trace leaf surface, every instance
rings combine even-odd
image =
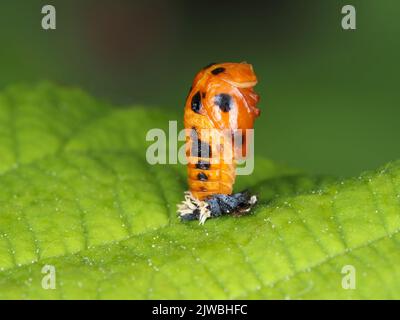
[[[255,171],[251,176],[239,177],[235,189],[240,190],[248,188],[260,195],[260,203],[251,215],[239,218],[225,217],[207,221],[205,226],[179,222],[174,211],[186,188],[186,169],[181,165],[149,165],[146,160],[146,133],[153,128],[160,128],[168,132],[168,120],[180,120],[181,114],[166,113],[164,109],[137,107],[116,108],[95,100],[77,89],[64,89],[45,83],[34,87],[14,86],[0,93],[0,298],[35,299],[44,298],[87,299],[91,298],[184,299],[355,298],[399,298],[399,269],[400,255],[398,251],[400,220],[400,162],[393,162],[374,172],[365,173],[356,178],[342,181],[331,178],[309,176],[262,158],[256,158]],[[41,285],[44,265],[53,265],[56,269],[56,290],[44,290]],[[356,271],[356,290],[342,289],[342,267],[352,264]]]

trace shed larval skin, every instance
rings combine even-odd
[[[253,128],[254,121],[260,114],[260,110],[256,107],[259,97],[252,88],[257,84],[257,79],[251,64],[245,63],[221,63],[210,65],[201,70],[195,77],[185,105],[184,118],[184,125],[187,132],[186,155],[188,159],[188,182],[190,191],[195,198],[203,200],[217,194],[231,195],[235,179],[235,169],[237,160],[246,156],[246,147],[245,130]],[[241,134],[241,144],[233,143],[239,139],[234,138],[236,134]]]

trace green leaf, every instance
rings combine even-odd
[[[324,177],[312,177],[262,158],[256,158],[254,175],[237,178],[236,190],[249,188],[260,195],[260,203],[251,215],[239,218],[227,217],[208,220],[204,227],[194,223],[182,223],[176,218],[175,205],[182,200],[186,184],[186,169],[180,165],[149,165],[145,159],[147,131],[152,128],[168,129],[168,120],[180,120],[182,115],[169,112],[164,109],[135,107],[117,108],[99,102],[77,89],[64,89],[45,83],[34,87],[18,86],[10,87],[0,95],[0,299],[74,298],[209,299],[226,298],[260,299],[279,298],[400,298],[399,254],[400,206],[400,162],[394,162],[376,171],[363,174],[356,178],[342,181]],[[56,269],[56,290],[44,290],[41,285],[44,265],[53,265]],[[342,267],[350,264],[356,269],[356,290],[342,289]]]

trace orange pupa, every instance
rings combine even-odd
[[[178,207],[178,212],[182,220],[190,220],[199,219],[202,225],[207,218],[215,217],[224,214],[239,214],[249,211],[258,199],[247,192],[232,194],[237,160],[246,157],[247,144],[246,129],[252,129],[255,119],[260,115],[260,111],[256,106],[260,97],[254,92],[253,88],[257,83],[257,78],[250,63],[241,63],[227,63],[211,64],[202,69],[195,77],[185,104],[184,115],[184,126],[187,131],[186,138],[186,154],[188,161],[188,179],[189,191],[185,193],[185,200]]]

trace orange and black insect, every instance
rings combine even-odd
[[[256,202],[256,198],[245,192],[243,193],[232,194],[235,177],[236,160],[246,156],[246,141],[245,130],[253,128],[254,120],[260,115],[260,110],[256,107],[259,97],[252,88],[258,83],[251,64],[244,63],[220,63],[218,64],[211,64],[201,70],[195,77],[185,104],[184,117],[184,125],[187,130],[186,153],[188,160],[188,178],[189,190],[186,194],[183,203],[179,205],[178,211],[182,219],[186,220],[199,219],[202,224],[209,217],[218,216],[225,213],[236,213],[248,210]],[[235,139],[237,134],[242,135],[239,139]],[[237,140],[241,141],[239,145],[234,142]]]

